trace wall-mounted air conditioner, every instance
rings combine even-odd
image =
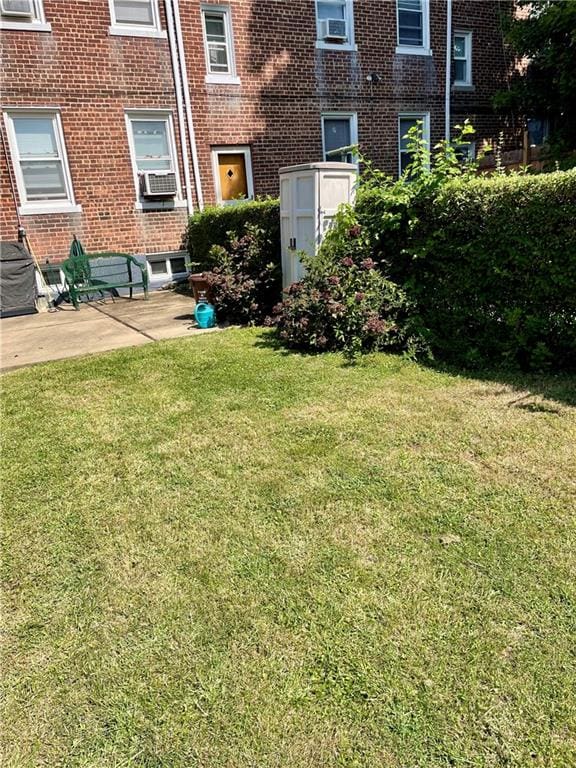
[[[345,20],[339,19],[324,19],[320,21],[321,31],[321,36],[323,40],[343,41],[347,40],[347,24]]]
[[[143,196],[152,198],[163,197],[174,197],[177,193],[177,185],[175,172],[170,171],[146,171],[141,174],[141,191]]]
[[[0,10],[2,14],[6,16],[13,16],[30,18],[34,17],[34,0],[0,0]]]

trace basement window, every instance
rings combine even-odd
[[[43,0],[0,0],[0,29],[10,30],[51,32],[51,25],[46,22],[43,5]]]
[[[110,14],[112,24],[109,28],[109,33],[113,35],[152,37],[163,38],[167,37],[167,32],[161,29],[158,4],[158,0],[109,0]]]
[[[155,281],[162,280],[166,282],[184,277],[188,274],[187,261],[187,253],[180,251],[160,254],[151,254],[146,257],[150,279]]]

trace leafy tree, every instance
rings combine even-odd
[[[529,117],[548,118],[550,122],[552,142],[560,147],[564,146],[570,149],[576,148],[576,0],[516,0],[520,14],[508,23],[507,40],[521,65],[511,79],[509,90],[500,92],[496,97],[496,106],[521,112]]]

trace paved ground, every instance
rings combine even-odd
[[[192,335],[206,332],[195,327],[192,299],[169,291],[152,292],[146,302],[140,295],[133,300],[122,298],[82,306],[79,312],[67,306],[50,313],[45,312],[27,316],[0,319],[0,369],[4,371],[36,363],[149,343],[158,340]]]

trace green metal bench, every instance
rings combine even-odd
[[[66,289],[75,308],[79,310],[79,300],[81,296],[87,296],[99,293],[102,297],[105,291],[117,296],[117,288],[128,288],[131,299],[134,288],[143,287],[146,300],[148,296],[148,275],[146,267],[129,254],[109,252],[87,254],[79,240],[75,236],[70,249],[69,258],[62,263],[61,267],[65,277]],[[104,263],[95,267],[89,260],[102,259]],[[101,269],[105,272],[102,278],[94,273]],[[106,264],[107,259],[111,260]]]

